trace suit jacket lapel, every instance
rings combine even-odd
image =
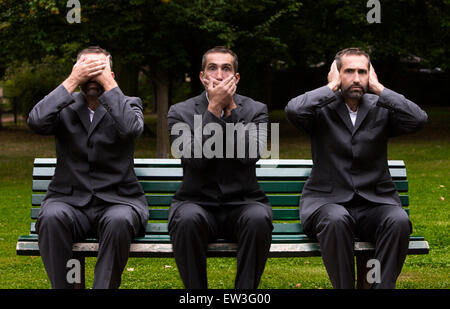
[[[92,122],[89,128],[88,134],[88,138],[89,138],[91,134],[92,134],[96,127],[100,122],[102,120],[106,113],[106,109],[104,108],[102,104],[99,104],[96,109],[94,115]]]
[[[206,110],[208,106],[208,100],[206,96],[206,91],[203,92],[203,93],[196,97],[198,98],[195,99],[196,113],[194,114],[202,115]]]
[[[334,104],[335,110],[341,119],[344,123],[348,130],[352,133],[354,129],[349,114],[348,110],[345,104],[345,102],[341,94],[337,94],[339,95],[336,95],[337,100]]]
[[[235,110],[235,112],[239,112],[242,108],[243,106],[243,102],[242,97],[236,94],[234,94],[234,100],[237,106]]]
[[[358,106],[357,116],[354,128],[353,131],[353,135],[357,131],[363,121],[366,117],[370,108],[370,103],[368,100],[368,96],[363,96],[361,101],[359,105]]]
[[[89,113],[87,105],[82,94],[80,93],[76,93],[78,94],[73,95],[75,103],[74,103],[70,106],[77,114],[80,119],[81,122],[87,133],[89,130],[90,124]]]

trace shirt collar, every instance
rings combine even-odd
[[[358,108],[356,111],[352,111],[346,103],[345,105],[348,110],[350,114],[355,114],[358,112]]]

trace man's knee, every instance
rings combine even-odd
[[[343,206],[335,204],[327,204],[320,208],[318,211],[317,217],[315,221],[317,233],[325,230],[334,231],[338,233],[346,230],[353,229],[354,225],[354,220],[349,213]]]
[[[173,231],[175,230],[180,231],[183,233],[192,233],[207,226],[208,220],[206,216],[205,211],[201,206],[195,204],[189,203],[185,203],[187,204],[180,205],[174,214],[170,219],[169,226],[169,231]]]
[[[256,204],[252,204],[247,206],[240,216],[236,226],[237,230],[233,233],[237,233],[237,235],[253,235],[254,238],[270,239],[272,232],[273,228],[272,221],[272,210],[268,206]]]
[[[269,228],[272,229],[272,216],[270,210],[265,206],[257,205],[252,207],[249,211],[245,211],[241,219],[244,224],[251,228],[257,229],[265,229]]]
[[[49,203],[42,207],[39,213],[36,225],[37,233],[44,228],[50,229],[63,226],[68,227],[72,225],[73,221],[71,217],[73,212],[68,208],[72,206],[70,206],[64,203],[55,202]]]
[[[387,214],[380,226],[381,229],[385,230],[389,230],[394,233],[399,233],[403,235],[409,235],[412,231],[412,226],[408,216],[406,212],[402,209],[398,207],[393,207],[391,211]]]
[[[100,224],[103,228],[109,232],[118,234],[122,233],[127,232],[135,234],[138,227],[137,225],[139,222],[137,215],[131,207],[126,205],[117,205],[119,206],[114,206],[109,209],[100,220]]]

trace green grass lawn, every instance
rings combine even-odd
[[[397,288],[450,288],[449,216],[450,158],[450,108],[435,108],[427,109],[430,119],[425,129],[413,135],[392,139],[389,148],[389,159],[404,160],[407,167],[410,190],[410,214],[413,225],[413,234],[424,236],[430,245],[430,255],[408,256],[397,284]],[[0,288],[49,288],[50,284],[48,280],[40,257],[16,256],[15,247],[18,236],[28,234],[30,222],[31,188],[31,178],[34,157],[55,157],[53,138],[32,134],[23,123],[17,126],[7,125],[0,133]],[[332,288],[320,257],[308,258],[270,258],[267,263],[260,287],[265,289]],[[174,259],[170,258],[154,258],[150,259],[130,258],[123,275],[121,288],[183,288]],[[311,158],[308,138],[287,124],[282,111],[271,112],[271,121],[280,123],[280,158]],[[208,263],[209,288],[233,288],[236,263],[234,258],[209,258]],[[156,141],[154,135],[155,116],[146,115],[147,133],[137,141],[135,158],[154,157],[156,152]],[[87,258],[86,284],[89,288],[92,284],[95,258]]]

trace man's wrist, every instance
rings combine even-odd
[[[218,105],[209,104],[208,107],[208,111],[215,115],[218,118],[220,118],[222,113],[222,108]]]
[[[373,89],[371,89],[373,93],[379,96],[384,89],[385,88],[382,84],[378,83],[379,84],[376,84],[371,87]]]
[[[62,84],[70,94],[72,94],[78,86],[78,81],[77,81],[73,78],[69,76]]]
[[[339,84],[337,83],[331,82],[326,85],[334,92],[336,92],[339,88]]]
[[[107,80],[102,84],[104,85],[102,85],[105,91],[108,91],[116,87],[118,87],[118,86],[117,82],[113,79],[109,80]]]
[[[233,99],[232,104],[231,104],[227,107],[224,109],[224,116],[227,117],[231,114],[232,110],[233,110],[238,107],[237,106],[234,101]]]

